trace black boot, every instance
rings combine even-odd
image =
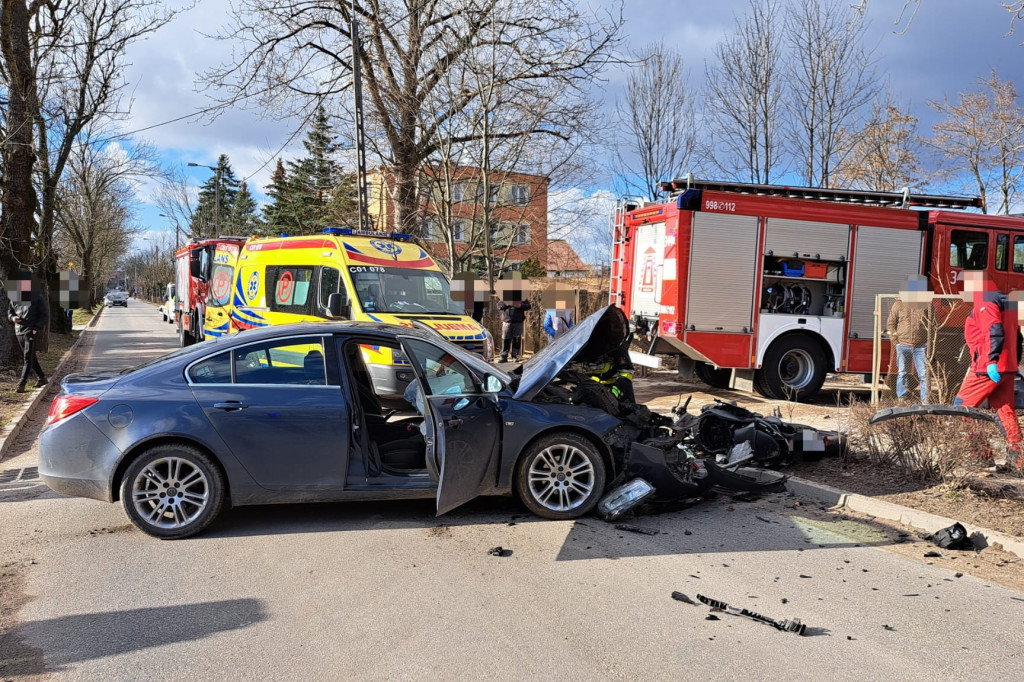
[[[48,380],[44,377],[45,378],[39,378],[35,385],[35,388],[40,388],[44,387],[48,384]]]
[[[18,384],[15,392],[18,393],[25,393],[26,391],[26,386],[25,382],[22,382]]]

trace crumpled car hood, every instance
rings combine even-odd
[[[610,305],[587,317],[563,336],[539,352],[523,365],[521,377],[514,396],[515,400],[531,400],[572,361],[593,362],[622,345],[629,335],[629,323],[624,313],[616,306]]]

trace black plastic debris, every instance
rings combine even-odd
[[[719,621],[720,619],[719,617],[713,614],[710,614],[706,616],[705,620],[712,621]]]
[[[924,554],[924,557],[929,558],[941,558],[944,556],[941,552],[933,551],[929,551]]]
[[[731,496],[731,499],[735,501],[750,502],[758,501],[761,498],[755,493],[747,491],[736,493]]]
[[[959,523],[954,524],[938,531],[931,536],[931,540],[938,546],[943,549],[951,549],[955,550],[968,549],[972,549],[973,545],[965,527]]]
[[[791,632],[804,636],[807,626],[797,619],[776,620],[746,609],[734,607],[724,602],[706,597],[698,594],[696,599],[715,610],[738,616],[745,617],[771,626],[783,632]]]
[[[496,546],[487,551],[490,556],[507,557],[511,556],[514,552],[510,549],[506,549],[500,546]]]
[[[656,535],[660,533],[660,530],[627,524],[615,524],[616,529],[639,534],[650,535]]]
[[[674,590],[671,594],[672,599],[688,604],[697,606],[699,604],[691,599],[685,594]]]

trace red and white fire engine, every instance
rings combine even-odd
[[[671,197],[662,204],[620,201],[613,219],[612,303],[621,306],[639,327],[654,335],[651,352],[679,355],[681,373],[692,371],[712,386],[751,389],[769,397],[805,399],[819,390],[828,372],[871,373],[876,294],[897,294],[911,275],[925,275],[935,293],[958,293],[963,287],[957,276],[964,270],[985,270],[1003,291],[1024,290],[1024,218],[986,215],[963,210],[981,207],[977,198],[805,188],[701,181],[689,177],[662,184]],[[880,357],[890,357],[886,346]]]
[[[217,251],[234,246],[236,255],[238,247],[245,242],[245,237],[219,237],[207,239],[195,239],[175,252],[175,279],[177,299],[175,304],[174,321],[177,326],[180,346],[184,347],[205,339],[204,328],[211,276]]]

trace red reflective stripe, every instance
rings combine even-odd
[[[354,262],[393,267],[406,267],[419,268],[432,267],[435,263],[428,257],[423,258],[413,261],[396,260],[392,258],[377,258],[349,251],[346,255],[350,261]]]

